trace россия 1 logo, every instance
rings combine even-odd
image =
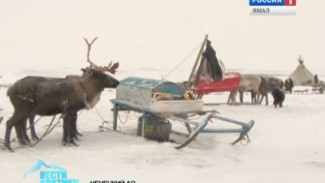
[[[25,171],[23,177],[25,178],[28,174],[33,173],[40,170],[39,176],[40,180],[40,183],[53,183],[51,182],[60,183],[79,183],[79,180],[77,179],[68,179],[67,174],[68,176],[66,169],[63,168],[59,166],[53,165],[48,165],[42,160],[38,160],[38,162],[32,167],[29,170]],[[48,169],[45,171],[40,169],[45,168]]]
[[[250,15],[258,16],[265,15],[296,15],[296,0],[249,0],[250,11]]]

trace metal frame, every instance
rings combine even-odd
[[[114,99],[110,101],[114,104],[113,113],[114,111],[113,122],[113,130],[117,131],[117,124],[118,114],[120,107],[124,109],[131,110],[139,112],[143,114],[142,133],[142,137],[144,137],[145,128],[148,120],[148,114],[153,114],[158,116],[162,116],[172,120],[184,122],[189,133],[188,139],[181,144],[175,147],[177,150],[186,146],[192,141],[201,133],[240,133],[238,139],[231,143],[234,145],[245,138],[250,130],[255,124],[254,120],[252,120],[247,123],[242,122],[227,118],[217,115],[215,111],[203,111],[199,114],[205,114],[203,121],[199,122],[194,121],[184,118],[176,117],[175,115],[180,113],[162,114],[158,112],[153,111],[148,108],[131,103],[120,100]],[[216,119],[225,122],[234,124],[240,126],[241,128],[217,129],[206,128],[209,121],[214,120],[212,119]],[[192,131],[191,125],[197,126]],[[189,113],[184,113],[187,114]]]

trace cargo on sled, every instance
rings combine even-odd
[[[172,82],[150,79],[133,77],[129,77],[119,82],[120,83],[116,90],[116,99],[111,100],[114,106],[114,112],[113,129],[117,130],[118,111],[127,110],[141,113],[138,124],[138,134],[144,137],[160,141],[167,141],[172,130],[172,124],[177,121],[185,124],[188,134],[186,140],[176,146],[177,149],[185,147],[201,133],[239,133],[239,138],[232,143],[234,144],[246,138],[247,134],[254,124],[253,120],[247,123],[245,123],[222,117],[213,111],[205,111],[203,108],[203,101],[194,97],[192,92],[187,90],[180,85]],[[223,129],[208,128],[209,122],[216,120],[229,123],[239,126],[237,128]],[[195,120],[191,117],[195,115],[202,116],[201,120]]]

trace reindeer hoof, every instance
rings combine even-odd
[[[9,150],[11,152],[15,152],[10,146],[6,145],[5,144],[4,150]]]
[[[33,141],[37,141],[41,139],[37,136],[33,136],[32,139]]]
[[[76,133],[78,137],[79,136],[82,137],[84,135],[78,132]]]
[[[68,142],[64,141],[62,141],[62,145],[65,146],[70,146]]]
[[[62,144],[62,145],[67,147],[74,146],[78,146],[80,145],[74,142],[67,142],[63,141]]]
[[[82,134],[80,134],[76,133],[73,137],[72,141],[73,143],[73,140],[81,141],[82,140],[78,137],[82,137]]]
[[[23,144],[22,147],[32,147],[32,144],[30,143],[25,143],[27,144]]]
[[[25,146],[29,145],[30,143],[29,142],[24,140],[25,141],[20,142],[20,145]]]
[[[75,136],[74,139],[74,140],[79,141],[80,141],[82,140],[77,137],[79,136]]]
[[[29,138],[25,138],[27,139],[24,139],[24,145],[31,145],[31,142]]]
[[[71,143],[71,144],[77,147],[79,147],[79,144],[78,144],[74,142]]]

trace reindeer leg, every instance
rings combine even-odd
[[[23,143],[21,129],[19,128],[21,128],[18,124],[13,126],[15,129],[16,133],[16,137],[18,140],[19,144],[23,145]]]
[[[240,96],[240,103],[243,103],[244,91],[241,91],[239,92]]]
[[[229,98],[228,96],[227,104],[231,104],[235,103],[236,91],[233,91],[229,93]]]
[[[229,94],[229,96],[227,102],[227,104],[230,104],[232,93],[231,91]]]
[[[73,138],[79,141],[81,140],[77,137],[79,136],[82,136],[82,134],[78,132],[77,125],[77,114],[76,114],[73,119],[73,127],[72,125],[73,129],[72,130],[73,134]]]
[[[7,122],[6,127],[5,138],[4,145],[9,151],[13,152],[13,149],[11,148],[10,141],[11,131],[14,126],[16,129],[17,136],[18,140],[22,141],[20,129],[19,131],[19,125],[20,123],[24,123],[24,116],[26,115],[19,112],[15,111],[13,115]]]
[[[29,115],[28,121],[29,119],[30,131],[31,135],[33,140],[39,140],[39,138],[36,133],[34,119],[35,119],[35,115],[31,115],[30,117]]]
[[[28,145],[30,144],[30,140],[27,134],[26,129],[26,118],[24,118],[23,117],[22,122],[20,122],[14,125],[16,132],[17,137],[19,144],[24,145]]]
[[[267,92],[265,96],[266,100],[266,105],[268,105],[269,104],[268,99],[268,94]]]
[[[74,141],[75,138],[79,140],[77,136],[77,133],[79,133],[77,130],[77,111],[73,111],[72,113],[71,111],[71,119],[70,126],[71,124],[70,130],[70,134],[69,139],[70,143],[76,146],[80,146]]]
[[[256,92],[257,96],[257,99],[255,104],[258,104],[259,99],[260,101],[260,95],[262,95],[258,92]]]
[[[252,90],[251,92],[251,103],[253,103],[254,99],[254,95]]]
[[[76,119],[77,113],[74,111],[68,110],[66,114],[65,113],[63,128],[64,128],[63,133],[63,139],[62,141],[63,145],[68,145],[72,144],[77,146],[78,144],[75,143],[73,138],[75,133],[74,130],[74,119]]]
[[[25,142],[24,137],[24,135],[22,131],[23,131],[22,129],[23,127],[21,125],[17,124],[15,125],[14,126],[16,133],[16,138],[18,139],[18,143],[21,145],[27,145],[27,142]]]
[[[67,144],[68,146],[68,137],[67,139],[68,135],[68,125],[67,118],[67,114],[64,114],[63,121],[63,131],[62,144],[66,146]]]
[[[263,100],[265,95],[263,93],[261,94],[261,98],[258,102],[258,104],[261,104]]]
[[[23,145],[27,145],[31,144],[30,138],[29,137],[27,133],[27,118],[25,118],[23,123],[19,124],[18,124],[20,131],[23,143]]]
[[[6,128],[5,139],[4,146],[5,144],[5,146],[9,151],[14,152],[10,145],[10,141],[11,131],[13,127],[13,125],[7,122]]]
[[[78,131],[77,126],[77,115],[76,113],[74,120],[73,126],[75,135],[74,136],[77,140],[79,135],[81,138],[83,135]]]

